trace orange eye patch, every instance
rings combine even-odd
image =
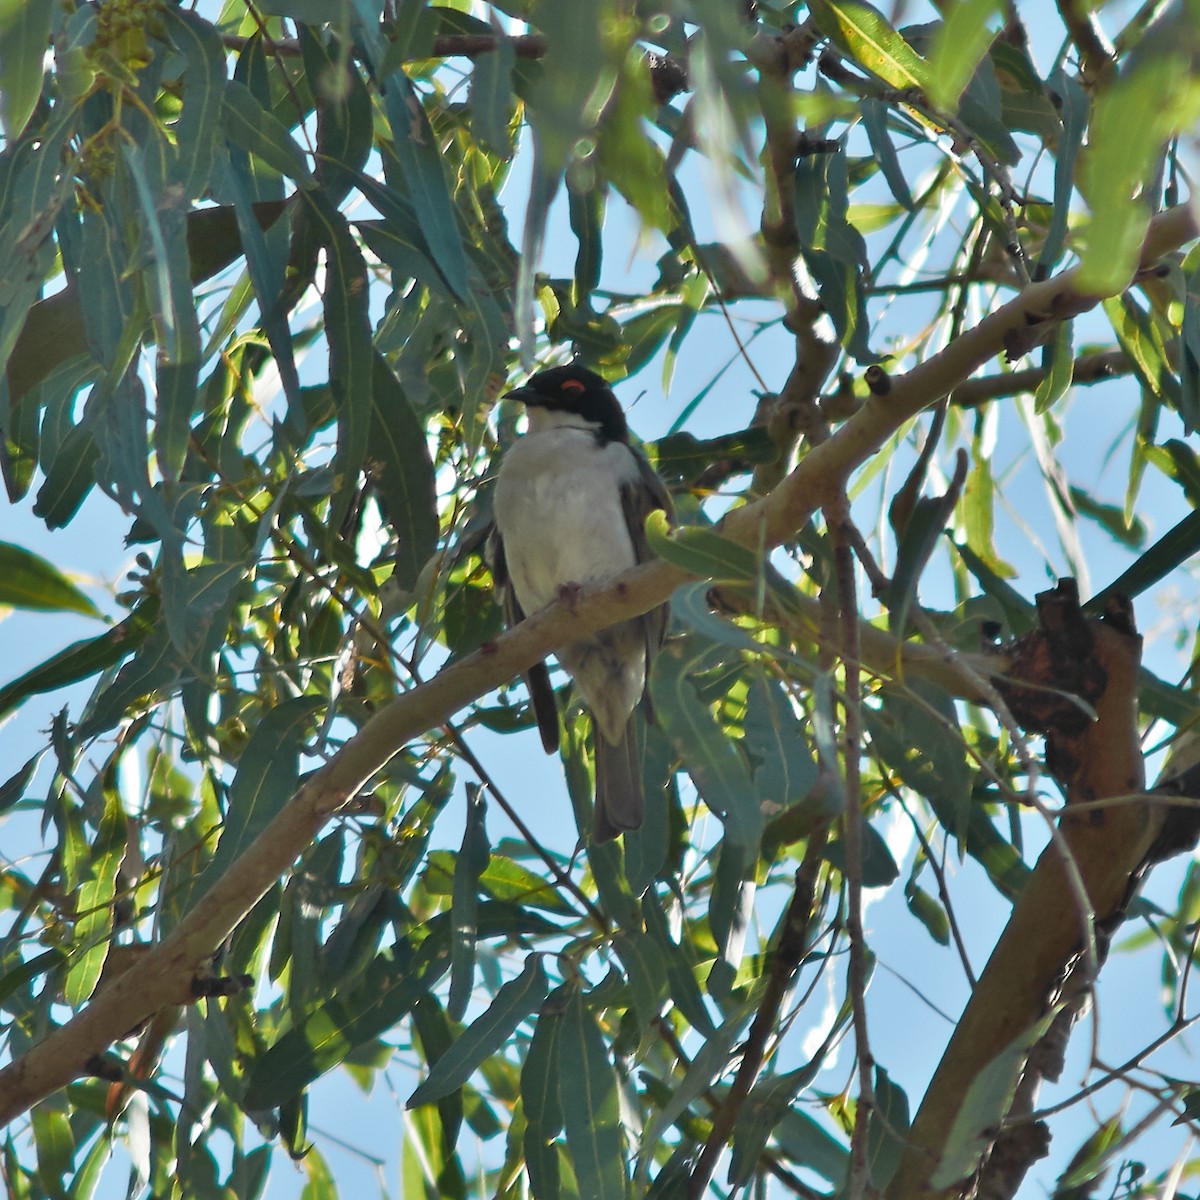
[[[582,392],[586,389],[586,385],[582,382],[576,379],[567,379],[560,386],[560,391],[571,392]]]

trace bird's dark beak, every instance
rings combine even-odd
[[[509,399],[514,399],[524,404],[528,407],[541,405],[545,405],[545,397],[527,384],[504,393],[502,398]]]

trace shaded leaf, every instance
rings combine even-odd
[[[455,205],[444,170],[443,159],[432,127],[413,85],[403,71],[397,71],[389,78],[385,100],[393,135],[392,146],[417,220],[432,254],[454,296],[463,301],[469,292],[467,258],[455,215]]]
[[[77,642],[16,679],[0,688],[0,718],[30,696],[54,690],[89,677],[120,662],[138,650],[153,627],[159,604],[154,600],[144,602],[122,622],[97,638]]]
[[[1084,611],[1090,613],[1102,612],[1109,597],[1115,595],[1134,598],[1193,557],[1200,549],[1200,512],[1193,512],[1179,522],[1145,551],[1134,564],[1090,599],[1084,606]]]
[[[485,1060],[501,1048],[519,1024],[538,1009],[548,990],[548,983],[540,954],[530,954],[520,975],[501,986],[487,1009],[462,1033],[433,1065],[429,1075],[411,1094],[406,1103],[409,1108],[431,1103],[462,1086]]]
[[[696,662],[669,645],[657,658],[650,686],[656,716],[667,734],[706,803],[725,822],[727,837],[745,847],[758,847],[764,819],[752,779],[744,761],[695,690],[694,677]]]
[[[467,820],[461,847],[455,861],[451,911],[453,934],[451,953],[451,979],[447,1010],[452,1020],[461,1021],[470,999],[474,976],[479,880],[488,863],[490,852],[485,823],[486,807],[480,788],[467,788]]]
[[[616,1075],[601,1033],[580,989],[576,988],[569,994],[559,1023],[558,1050],[561,1065],[571,1064],[570,1071],[560,1071],[559,1097],[565,1134],[582,1200],[624,1200],[627,1193],[624,1147]]]
[[[284,702],[266,712],[256,727],[239,759],[237,772],[230,787],[228,808],[224,829],[208,871],[208,877],[214,881],[222,876],[295,793],[299,780],[299,755],[315,715],[323,706],[322,697],[302,696]]]
[[[435,552],[440,531],[436,500],[434,470],[422,424],[395,375],[382,357],[375,355],[371,380],[370,465],[371,477],[380,491],[384,514],[398,538],[395,571],[397,582],[406,590],[415,586],[421,570]]]
[[[567,988],[559,988],[554,991],[542,1006],[526,1055],[520,1078],[521,1096],[527,1123],[523,1141],[526,1165],[533,1194],[541,1200],[549,1200],[559,1195],[560,1177],[558,1149],[555,1140],[562,1128],[562,1106],[559,1093],[558,1043]]]
[[[351,990],[328,1000],[300,1025],[288,1031],[254,1062],[247,1074],[244,1104],[248,1110],[262,1110],[284,1103],[325,1072],[342,1062],[351,1051],[395,1025],[421,998],[449,966],[446,942],[431,946],[429,939],[415,955],[405,942],[376,957]]]
[[[0,8],[0,114],[6,139],[10,145],[20,137],[33,112],[41,93],[46,51],[52,29],[63,15],[56,5],[39,3],[34,0],[12,0]]]

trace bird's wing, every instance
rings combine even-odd
[[[556,753],[559,747],[559,717],[553,687],[544,661],[538,661],[523,674],[544,749],[550,754]],[[517,598],[508,569],[502,535],[497,525],[493,523],[486,540],[484,555],[492,574],[494,586],[499,596],[505,623],[511,629],[526,618]]]
[[[672,500],[662,480],[640,453],[630,447],[638,468],[638,478],[625,484],[621,487],[621,503],[637,564],[649,561],[652,557],[645,531],[645,521],[651,512],[662,509],[669,520],[673,520],[674,512]],[[667,605],[662,605],[649,612],[642,618],[646,634],[647,667],[661,645],[665,636],[669,612]]]

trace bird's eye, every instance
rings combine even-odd
[[[560,386],[560,390],[565,392],[580,393],[586,390],[586,385],[581,381],[577,379],[566,379]]]

